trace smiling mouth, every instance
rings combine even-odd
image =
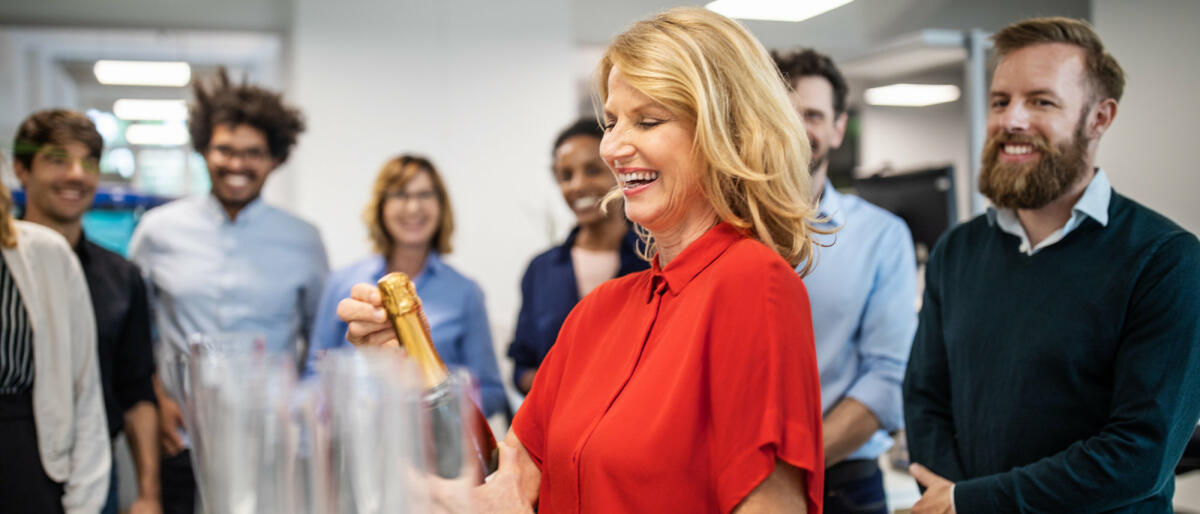
[[[648,185],[659,179],[659,173],[654,171],[638,171],[640,172],[620,173],[618,177],[621,183],[622,189],[626,191]]]
[[[1022,143],[1007,143],[1002,146],[1002,149],[1005,154],[1012,155],[1025,155],[1036,152],[1032,144]]]
[[[584,196],[574,200],[571,205],[574,210],[586,210],[598,206],[601,199],[599,196]]]
[[[397,226],[402,229],[411,231],[422,230],[426,228],[430,224],[430,220],[426,218],[421,218],[419,219],[413,219],[397,220]]]
[[[223,175],[221,179],[224,184],[231,187],[238,188],[249,186],[251,183],[250,177],[244,174],[236,173],[228,173]]]
[[[58,197],[71,202],[80,201],[84,198],[85,194],[83,190],[74,188],[62,188],[55,191],[55,192]]]

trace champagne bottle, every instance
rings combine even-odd
[[[382,277],[378,282],[383,305],[393,326],[399,343],[416,364],[426,391],[423,399],[429,413],[432,432],[434,466],[438,475],[444,478],[457,478],[463,463],[465,450],[474,453],[475,461],[485,476],[495,471],[498,465],[498,447],[494,436],[483,414],[470,400],[456,396],[452,377],[433,345],[430,329],[414,284],[405,274],[396,272]],[[470,438],[470,448],[464,448],[461,434],[465,432]]]

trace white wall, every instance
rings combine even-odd
[[[963,99],[949,103],[923,107],[901,107],[867,106],[856,98],[855,103],[863,106],[860,111],[862,129],[860,140],[859,159],[861,170],[868,172],[876,171],[886,166],[898,171],[912,170],[916,168],[952,164],[955,170],[956,200],[960,219],[968,219],[970,185],[968,180],[969,170],[968,142],[965,106]],[[886,83],[901,82],[951,84],[962,87],[961,73],[943,70],[912,77],[901,77]],[[884,85],[878,82],[856,87],[852,94],[861,95],[862,88]]]
[[[1150,4],[1117,0],[1093,0],[1093,22],[1108,49],[1120,62],[1127,75],[1126,89],[1113,126],[1103,138],[1098,152],[1098,164],[1106,170],[1116,190],[1163,214],[1193,233],[1200,233],[1200,202],[1194,197],[1200,190],[1200,174],[1196,170],[1195,148],[1196,120],[1200,118],[1200,96],[1196,94],[1200,73],[1195,66],[1195,49],[1200,48],[1200,36],[1194,28],[1200,20],[1200,3],[1193,0],[1157,0]],[[1175,507],[1178,511],[1200,512],[1200,472],[1193,472],[1176,480]]]
[[[206,0],[199,2],[175,0],[0,0],[0,24],[35,26],[37,25],[95,27],[186,29],[262,30],[277,31],[286,30],[293,0]]]
[[[387,0],[296,0],[289,99],[304,109],[309,125],[286,169],[272,180],[290,183],[292,202],[284,206],[319,225],[334,267],[349,263],[369,252],[360,216],[376,172],[386,159],[402,152],[418,152],[431,158],[446,178],[456,215],[455,251],[448,260],[483,286],[499,356],[511,336],[519,301],[519,279],[529,259],[560,236],[570,221],[549,175],[550,147],[555,132],[574,118],[573,58],[567,5],[561,1],[493,2],[486,0],[457,0],[453,2],[394,2]]]
[[[1118,191],[1165,215],[1193,233],[1200,232],[1200,202],[1195,198],[1200,189],[1200,173],[1196,169],[1196,120],[1200,119],[1200,98],[1197,94],[1200,72],[1196,67],[1195,49],[1200,48],[1200,35],[1195,28],[1200,19],[1200,3],[1193,0],[1157,0],[1151,4],[1118,0],[1094,0],[1093,5],[1094,23],[1109,50],[1119,60],[1127,75],[1127,85],[1114,125],[1103,138],[1099,149],[1098,164],[1104,168]]]

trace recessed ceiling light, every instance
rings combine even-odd
[[[960,97],[960,89],[954,85],[916,84],[900,83],[867,89],[864,94],[864,98],[867,104],[879,106],[911,106],[915,107],[926,106],[957,101]]]
[[[190,66],[185,62],[149,61],[131,61],[101,60],[96,62],[93,68],[94,75],[101,84],[110,85],[169,86],[179,87],[184,86],[190,81],[191,75]]]
[[[187,106],[183,100],[120,99],[119,99],[113,105],[113,114],[118,118],[126,120],[187,120]]]
[[[132,145],[163,146],[180,146],[186,144],[190,139],[185,125],[181,122],[172,122],[159,124],[139,123],[131,125],[126,129],[125,136],[126,141]]]
[[[716,0],[707,4],[706,8],[713,11],[731,18],[780,21],[796,22],[808,19],[849,3],[854,0]]]

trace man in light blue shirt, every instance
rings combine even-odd
[[[787,55],[773,54],[787,83],[791,100],[804,123],[812,152],[812,183],[819,200],[819,214],[828,221],[820,226],[837,232],[817,237],[823,247],[819,249],[816,268],[804,279],[810,298],[822,393],[824,446],[826,459],[825,506],[826,513],[886,513],[886,499],[877,458],[893,444],[888,434],[903,427],[901,384],[916,323],[916,267],[911,234],[901,219],[857,197],[838,193],[827,181],[829,152],[840,146],[846,129],[846,82],[830,58],[810,49]]]
[[[185,352],[192,335],[254,334],[245,351],[289,352],[301,356],[328,268],[324,247],[316,227],[296,217],[266,204],[259,198],[267,176],[286,160],[304,124],[299,111],[283,104],[280,95],[248,84],[232,85],[222,68],[216,86],[209,90],[195,84],[196,101],[190,108],[189,128],[194,147],[204,156],[212,183],[212,194],[179,200],[146,212],[130,242],[130,257],[146,277],[157,334],[156,351],[160,363],[157,389],[161,415],[160,424],[164,454],[162,466],[163,512],[193,512],[195,487],[178,403],[182,398],[173,375],[178,356]]]

